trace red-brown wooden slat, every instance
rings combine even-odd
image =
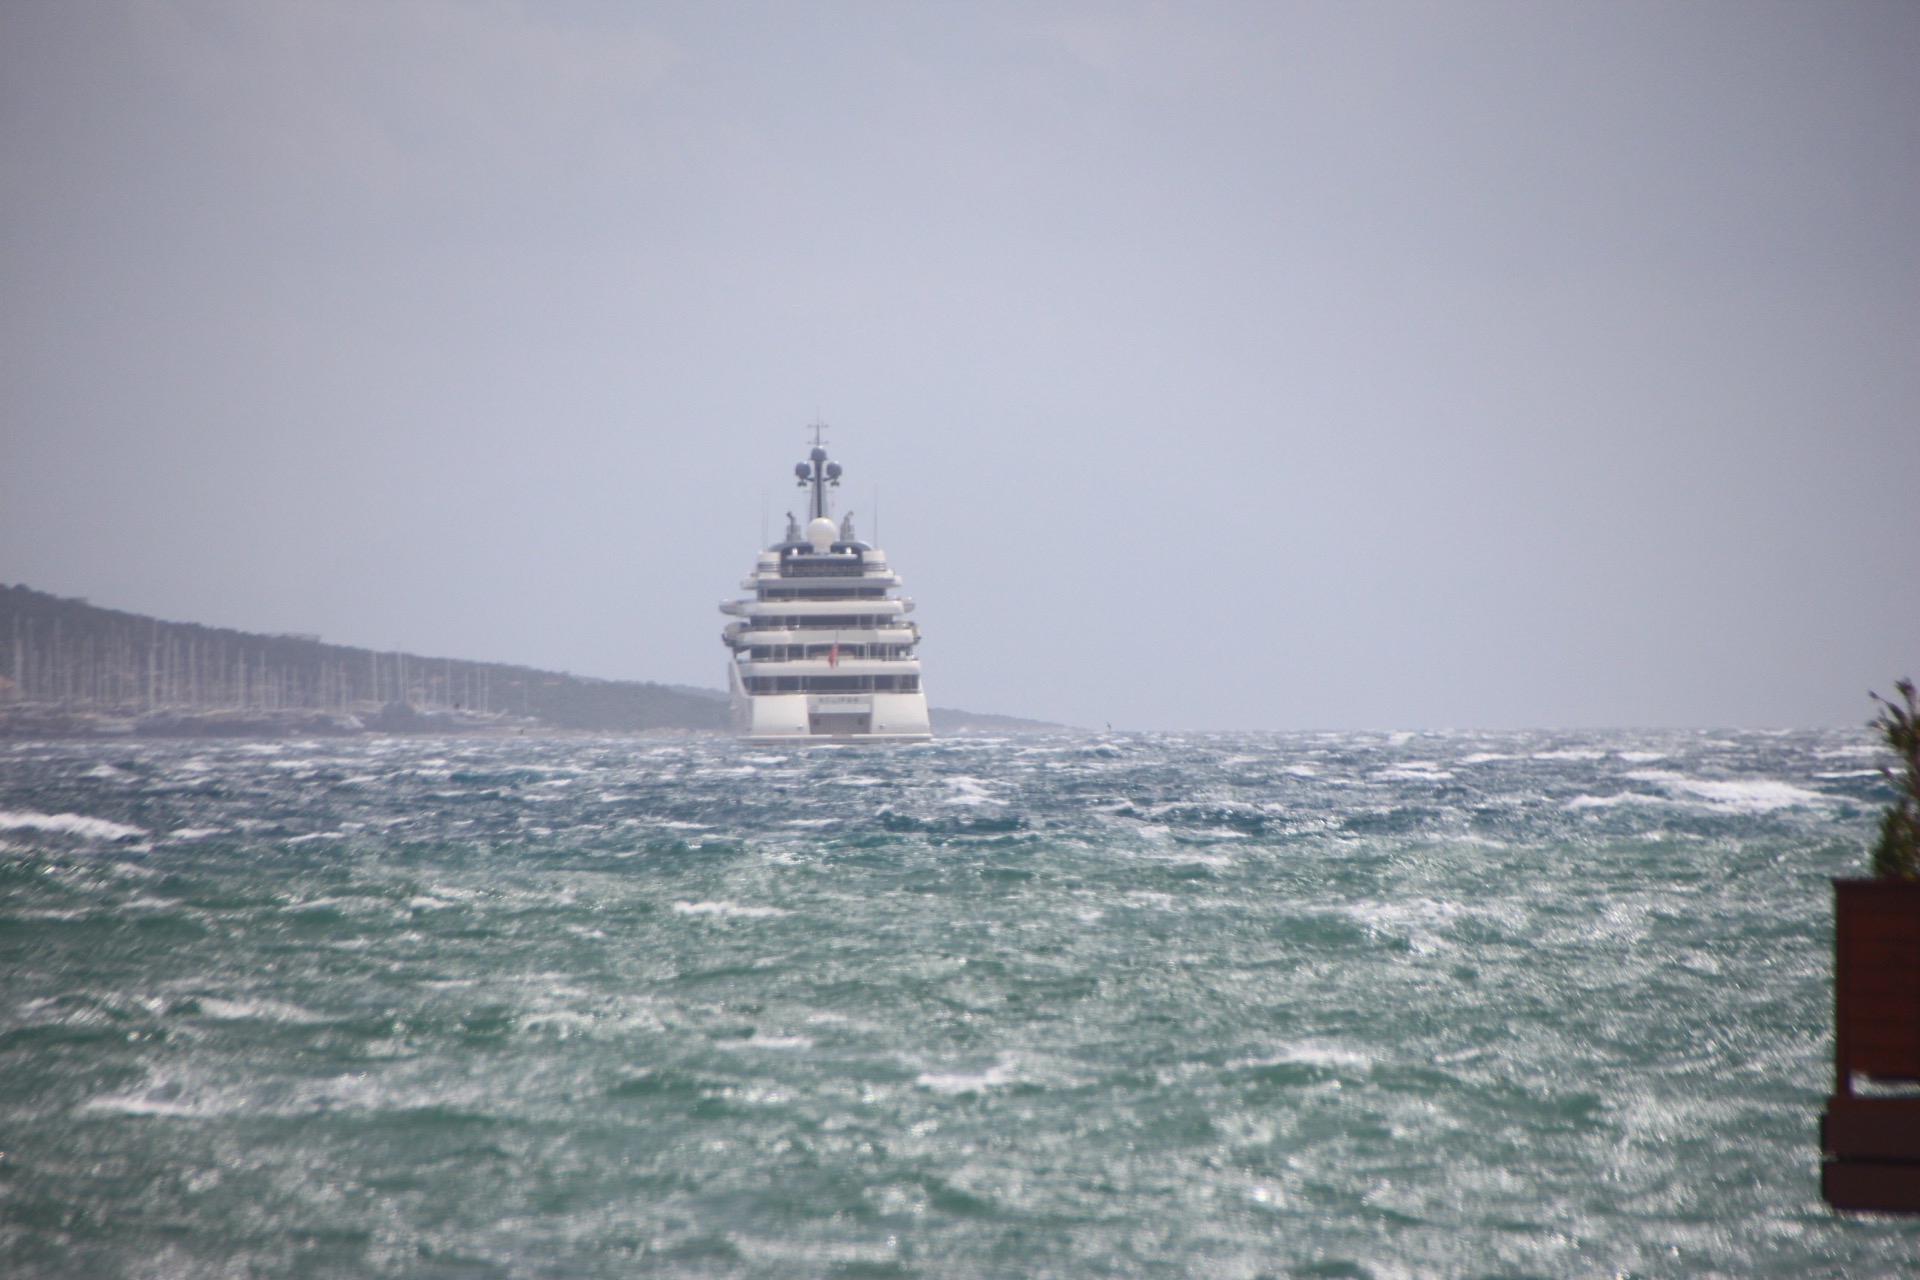
[[[1855,1211],[1920,1212],[1920,1162],[1890,1162],[1834,1160],[1822,1164],[1822,1198],[1834,1208]]]
[[[1920,1160],[1920,1097],[1831,1097],[1821,1123],[1822,1150],[1834,1156],[1889,1160]]]

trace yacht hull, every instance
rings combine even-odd
[[[735,670],[731,675],[732,724],[736,735],[749,741],[922,741],[932,737],[925,693],[811,694],[807,693],[747,694]]]

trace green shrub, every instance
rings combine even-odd
[[[1873,852],[1873,874],[1878,877],[1920,880],[1920,702],[1916,701],[1916,686],[1911,679],[1897,681],[1895,686],[1905,705],[1873,695],[1882,712],[1871,722],[1900,760],[1897,765],[1882,765],[1882,771],[1895,790],[1895,801],[1882,817],[1879,840]]]

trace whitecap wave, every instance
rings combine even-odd
[[[1815,792],[1775,779],[1723,780],[1690,780],[1682,784],[1682,790],[1706,799],[1715,807],[1726,811],[1760,813],[1793,807],[1816,807],[1830,803],[1829,798]]]
[[[1624,792],[1606,796],[1583,794],[1572,797],[1563,804],[1563,808],[1570,811],[1589,809],[1610,808],[1622,805],[1644,804],[1657,805],[1671,803],[1666,797],[1636,792]]]
[[[73,813],[48,814],[31,811],[0,811],[0,830],[37,830],[45,833],[75,836],[84,839],[113,843],[143,839],[149,834],[145,829],[100,818]]]
[[[317,1015],[290,1003],[268,999],[231,999],[204,995],[193,998],[200,1014],[209,1018],[222,1021],[243,1021],[252,1020],[299,1024],[319,1021]]]
[[[1015,1080],[1012,1059],[1004,1056],[998,1063],[982,1072],[973,1073],[957,1072],[924,1072],[917,1076],[914,1083],[918,1087],[935,1093],[954,1095],[983,1092],[1009,1084]]]
[[[690,916],[712,916],[724,918],[769,918],[789,914],[785,909],[768,906],[752,906],[723,901],[675,901],[672,909],[676,914]]]
[[[808,1036],[796,1034],[766,1034],[757,1032],[742,1041],[733,1042],[743,1047],[761,1049],[783,1051],[802,1051],[813,1048],[814,1041]]]
[[[1283,1047],[1276,1053],[1263,1057],[1237,1060],[1228,1064],[1229,1068],[1242,1069],[1284,1065],[1306,1065],[1331,1068],[1362,1069],[1372,1066],[1372,1059],[1365,1054],[1319,1042],[1304,1042]]]
[[[1763,778],[1726,779],[1701,779],[1665,770],[1635,770],[1624,775],[1629,779],[1654,784],[1670,794],[1694,797],[1707,803],[1709,807],[1725,812],[1764,813],[1792,807],[1815,807],[1832,803],[1827,796],[1777,779]]]

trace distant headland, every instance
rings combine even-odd
[[[0,586],[0,738],[341,736],[374,733],[591,733],[670,735],[726,733],[729,707],[723,691],[648,682],[605,680],[518,666],[328,644],[312,634],[268,635],[153,618],[16,586]],[[931,712],[935,734],[1001,734],[1059,731],[1064,725],[936,708]]]

